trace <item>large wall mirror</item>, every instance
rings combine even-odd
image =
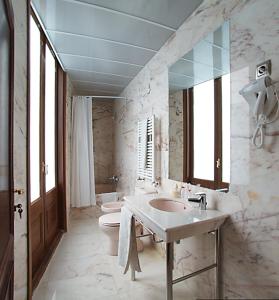
[[[196,184],[213,189],[228,188],[230,180],[230,58],[229,23],[225,21],[223,25],[203,39],[191,50],[169,68],[169,179]]]

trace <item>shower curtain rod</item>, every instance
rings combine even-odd
[[[91,95],[89,96],[84,96],[84,97],[99,98],[116,99],[126,99],[126,97],[116,96],[107,96],[95,95]]]

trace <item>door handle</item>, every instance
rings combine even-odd
[[[25,191],[23,190],[25,189],[14,189],[13,193],[14,191],[14,193],[19,195],[23,195]]]

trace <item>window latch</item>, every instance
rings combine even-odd
[[[41,164],[41,169],[42,173],[45,173],[45,163],[43,161]]]
[[[43,174],[47,175],[48,173],[48,165],[46,164],[44,163],[46,162],[42,162],[42,170]]]
[[[216,162],[216,167],[218,170],[221,166],[221,160],[219,157]]]

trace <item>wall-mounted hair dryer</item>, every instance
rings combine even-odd
[[[255,132],[252,140],[255,146],[258,148],[262,147],[263,143],[263,126],[264,126],[273,122],[278,118],[279,112],[279,99],[274,87],[274,84],[269,76],[265,76],[250,83],[243,88],[239,93],[246,99],[249,104],[256,102],[254,108],[254,113],[256,120],[257,124]],[[273,118],[269,120],[269,118],[276,106],[277,106],[277,110]],[[260,138],[259,142],[256,141],[259,134]]]

